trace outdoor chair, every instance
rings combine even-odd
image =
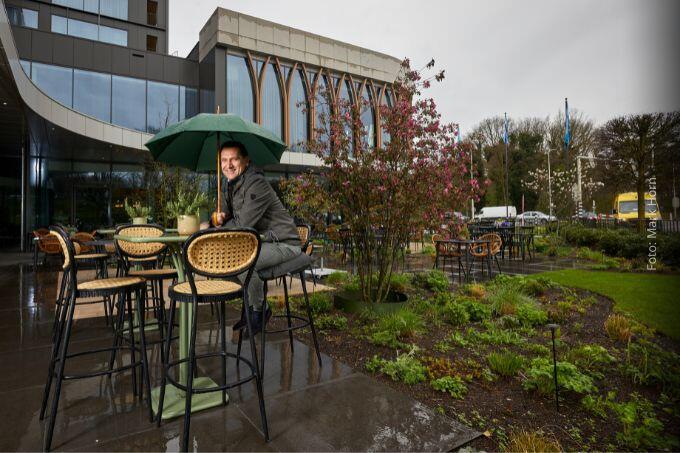
[[[304,249],[299,255],[280,264],[257,271],[259,278],[264,282],[263,313],[267,308],[267,296],[268,282],[290,274],[298,275],[302,286],[307,317],[291,314],[288,292],[288,287],[284,277],[284,292],[285,314],[272,316],[275,319],[285,319],[287,327],[270,330],[266,329],[266,322],[262,322],[261,339],[261,373],[264,374],[265,352],[265,340],[266,334],[288,332],[290,348],[294,351],[293,331],[309,326],[311,331],[319,366],[322,366],[322,361],[307,290],[305,274],[306,270],[311,267],[311,259],[310,254],[306,253],[309,244],[303,244]],[[237,355],[240,354],[242,342],[242,330],[240,330],[238,340]],[[307,230],[306,237],[310,236],[311,227],[305,226]]]
[[[468,275],[469,275],[476,259],[480,259],[481,265],[482,276],[484,272],[484,265],[486,265],[490,279],[492,275],[491,262],[492,258],[496,263],[499,273],[502,273],[498,259],[498,255],[501,249],[502,243],[501,237],[495,233],[488,233],[481,236],[477,239],[477,243],[471,245],[469,253],[472,259],[468,271]]]
[[[227,301],[241,298],[244,311],[248,305],[247,287],[260,251],[261,244],[259,236],[254,229],[238,229],[218,228],[196,232],[183,245],[183,256],[187,281],[173,285],[169,290],[171,301],[164,355],[167,359],[163,366],[163,374],[158,406],[157,425],[161,424],[166,385],[170,384],[186,392],[186,399],[182,451],[188,451],[190,427],[192,398],[195,393],[222,392],[222,403],[227,403],[226,390],[241,385],[255,379],[256,383],[261,419],[265,440],[269,441],[268,431],[261,377],[251,324],[250,315],[246,316],[246,328],[250,338],[251,361],[236,354],[227,352],[225,310]],[[214,352],[196,354],[196,343],[198,316],[198,305],[213,302],[218,304],[220,315],[219,325],[221,340],[221,350]],[[186,304],[193,314],[190,332],[189,354],[187,358],[170,361],[170,355],[177,301]],[[221,383],[215,387],[194,389],[194,375],[199,371],[197,361],[213,357],[221,357]],[[242,361],[250,368],[251,374],[244,377],[240,373],[237,381],[227,383],[226,376],[227,357],[236,358],[237,367]],[[178,368],[181,363],[188,363],[188,368],[186,385],[181,384],[178,379],[173,378],[169,371]],[[242,286],[233,279],[243,273],[247,273]],[[210,280],[197,280],[196,275],[214,279]]]
[[[47,256],[54,256],[59,255],[63,252],[57,239],[48,232],[50,231],[43,228],[38,230],[33,231],[33,236],[37,239],[34,252],[34,269],[37,269],[37,261],[38,251],[43,252],[43,265],[45,265]]]
[[[114,243],[120,263],[122,275],[140,277],[147,281],[147,301],[151,302],[151,307],[144,307],[143,313],[147,313],[149,309],[153,312],[155,320],[151,321],[147,320],[148,327],[154,325],[158,327],[160,338],[158,342],[162,344],[164,339],[165,314],[164,281],[176,282],[178,274],[175,268],[141,268],[140,264],[144,258],[152,258],[157,259],[167,252],[167,245],[162,243],[138,243],[116,239]],[[148,224],[139,225],[126,224],[116,227],[116,235],[124,235],[138,237],[161,237],[165,232],[161,226]],[[161,358],[164,362],[163,352],[161,347]],[[156,342],[148,342],[149,346]]]
[[[459,282],[466,274],[465,267],[462,261],[464,255],[463,254],[460,247],[456,243],[446,241],[442,235],[437,233],[432,235],[432,242],[435,248],[435,259],[434,268],[438,268],[440,258],[442,261],[442,270],[446,270],[447,261],[451,261],[451,266],[454,260],[457,262],[458,268],[458,272]],[[453,265],[451,267],[451,271],[453,275]]]
[[[307,224],[297,224],[296,226],[300,239],[302,252],[311,257],[313,253],[314,249],[314,245],[311,240],[311,226]],[[309,269],[311,273],[312,277],[313,287],[316,288],[316,277],[314,273],[313,267],[310,265]],[[290,286],[292,286],[293,275],[289,273],[290,281]]]
[[[51,227],[51,234],[60,245],[64,257],[62,286],[63,290],[63,302],[56,310],[56,329],[39,418],[44,419],[54,380],[54,389],[49,420],[46,425],[43,448],[46,451],[50,450],[63,381],[80,379],[108,375],[131,369],[132,375],[133,394],[142,398],[145,390],[149,400],[149,413],[151,414],[150,386],[146,353],[144,321],[141,312],[144,295],[144,280],[139,277],[128,277],[101,279],[84,282],[77,282],[77,269],[78,263],[75,259],[75,247],[68,234],[60,227]],[[117,321],[111,347],[69,353],[69,350],[77,298],[113,296],[118,294]],[[100,354],[110,352],[108,367],[94,371],[68,375],[64,373],[66,360],[86,355]],[[139,320],[139,329],[137,333],[130,329],[127,338],[123,337],[124,318],[127,312],[128,323],[132,325],[133,316],[132,297],[133,291],[136,295],[136,315]],[[130,363],[114,367],[117,352],[122,349],[128,349],[130,354]],[[143,387],[137,390],[137,369],[140,365],[142,370],[140,383]],[[135,332],[139,335],[140,347],[135,344]],[[136,352],[140,352],[140,360],[136,359]]]

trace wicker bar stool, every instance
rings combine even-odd
[[[475,260],[478,259],[482,262],[482,276],[484,272],[484,262],[486,265],[490,279],[492,275],[491,260],[493,259],[496,263],[499,273],[502,273],[498,259],[498,254],[500,253],[502,246],[502,239],[497,233],[487,233],[478,238],[479,243],[472,244],[470,248],[470,255],[472,258],[468,272],[469,276]]]
[[[196,393],[222,392],[223,404],[226,404],[226,390],[238,386],[255,379],[257,389],[262,426],[265,440],[269,442],[269,437],[261,378],[253,335],[250,335],[251,361],[239,355],[227,352],[225,311],[226,301],[242,298],[244,309],[248,304],[246,290],[259,254],[261,245],[259,236],[255,230],[219,228],[198,232],[191,236],[183,245],[183,252],[187,281],[173,285],[169,290],[171,301],[165,348],[165,356],[167,360],[163,368],[163,375],[158,405],[157,424],[161,423],[165,390],[168,383],[186,392],[186,400],[182,451],[188,451],[191,411],[192,395]],[[198,310],[198,304],[217,303],[219,310],[219,322],[221,341],[221,350],[196,355],[196,345]],[[177,301],[189,304],[193,314],[190,333],[189,357],[170,361],[170,351]],[[194,375],[198,370],[197,361],[212,357],[222,357],[222,381],[220,385],[208,388],[193,388]],[[226,380],[227,357],[236,358],[237,367],[242,362],[251,368],[251,374],[232,382]],[[183,385],[170,375],[169,370],[188,362],[187,383]],[[232,279],[243,272],[247,274],[243,286]],[[251,332],[251,317],[246,315],[246,329]],[[214,279],[212,280],[196,280],[196,275]]]
[[[262,322],[261,339],[261,373],[264,374],[265,352],[265,340],[266,334],[288,332],[290,348],[294,351],[293,331],[309,326],[311,331],[319,366],[322,366],[322,361],[307,290],[306,285],[305,271],[310,268],[312,263],[310,254],[305,253],[309,242],[305,241],[303,245],[302,253],[291,259],[280,264],[257,271],[259,277],[263,282],[264,288],[263,314],[267,309],[267,299],[268,281],[283,278],[284,294],[286,313],[282,315],[274,315],[273,318],[286,319],[287,327],[280,329],[266,330],[266,322]],[[298,275],[302,286],[307,315],[307,317],[292,314],[290,308],[287,283],[285,275]],[[237,351],[237,355],[240,355],[243,333],[242,328],[239,332]],[[310,230],[310,226],[305,226],[307,231],[302,233],[308,239]],[[293,320],[300,322],[293,324]],[[298,228],[299,235],[302,229]]]
[[[153,243],[137,243],[116,239],[114,242],[122,275],[140,277],[144,278],[147,282],[147,291],[151,291],[151,297],[147,297],[147,302],[151,302],[151,307],[144,307],[144,312],[151,310],[154,314],[156,321],[151,323],[147,322],[147,326],[157,325],[160,336],[158,343],[163,343],[164,337],[165,315],[165,305],[163,283],[168,280],[177,282],[177,269],[160,267],[144,268],[140,264],[148,261],[143,261],[150,258],[157,262],[162,262],[158,257],[164,255],[167,251],[167,245],[159,242]],[[138,225],[126,224],[117,226],[115,234],[138,237],[161,237],[165,232],[161,226],[148,224]],[[163,352],[161,347],[161,357],[164,362]],[[157,342],[148,342],[149,346]]]
[[[78,265],[79,270],[86,266],[94,268],[95,272],[95,279],[103,279],[108,278],[108,261],[109,257],[107,253],[99,253],[91,246],[86,244],[87,242],[94,241],[95,237],[91,234],[86,232],[78,232],[71,237],[76,253],[74,257]],[[91,301],[85,303],[92,304],[101,302],[104,308],[106,324],[109,324],[110,317],[112,316],[113,302],[109,296],[105,296],[100,300]]]
[[[64,257],[63,269],[65,281],[63,299],[65,303],[60,311],[56,335],[53,343],[52,350],[39,418],[43,421],[52,390],[52,385],[55,380],[49,421],[46,426],[43,448],[46,451],[50,450],[63,381],[88,378],[111,374],[131,369],[132,375],[133,394],[139,394],[141,400],[144,391],[137,391],[137,367],[141,366],[141,384],[149,397],[149,413],[151,418],[150,388],[143,319],[141,312],[144,295],[144,280],[139,277],[128,277],[101,279],[78,283],[77,277],[77,263],[74,258],[75,254],[74,245],[65,231],[58,227],[51,227],[51,234],[59,241]],[[111,347],[70,353],[68,352],[77,298],[82,297],[96,297],[111,296],[115,294],[122,294],[118,299],[118,317]],[[108,368],[86,373],[64,375],[65,362],[76,357],[111,352]],[[131,329],[127,338],[123,338],[123,320],[127,311],[128,322],[132,325],[133,319],[132,296],[133,291],[137,296],[136,313],[140,320],[140,346],[135,345],[135,334]],[[124,348],[129,350],[131,359],[129,364],[114,368],[116,352]],[[140,352],[140,360],[136,359],[136,352]]]

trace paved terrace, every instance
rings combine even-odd
[[[479,434],[327,356],[323,354],[323,367],[319,367],[312,351],[300,342],[296,342],[294,355],[290,352],[287,337],[270,335],[267,344],[264,388],[271,440],[267,445],[262,438],[254,384],[230,391],[230,403],[226,406],[210,409],[193,416],[191,430],[193,448],[197,450],[244,451],[368,451],[448,451],[463,445]],[[3,409],[0,413],[0,451],[41,450],[43,426],[38,417],[49,354],[57,284],[57,270],[53,265],[33,272],[30,265],[0,265],[0,361],[3,365],[0,387]],[[132,395],[130,373],[126,372],[109,379],[105,377],[66,382],[63,388],[53,443],[54,450],[105,451],[177,451],[179,447],[182,418],[163,423],[160,429],[148,422],[146,411]],[[73,351],[110,345],[110,331],[100,317],[85,317],[74,322]],[[207,309],[199,313],[199,351],[216,346],[218,339],[216,322]],[[109,359],[105,357],[76,358],[67,364],[67,371],[91,370],[104,365]],[[159,382],[159,351],[157,347],[150,351],[153,381]],[[200,371],[201,375],[219,376],[217,360],[205,364]],[[233,309],[228,312],[228,325],[238,320],[239,312]],[[234,377],[234,364],[232,360],[227,366]]]

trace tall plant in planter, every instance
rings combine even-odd
[[[441,223],[445,213],[465,206],[478,189],[477,180],[470,180],[466,160],[457,147],[456,129],[453,124],[443,124],[433,99],[422,96],[422,91],[428,89],[432,81],[441,81],[444,77],[443,71],[426,79],[423,74],[434,69],[434,59],[421,71],[411,69],[409,60],[404,60],[400,73],[393,86],[393,106],[380,105],[383,138],[381,146],[373,146],[361,119],[363,110],[371,107],[365,103],[354,106],[340,98],[332,103],[330,93],[325,93],[326,101],[332,105],[327,116],[322,115],[315,136],[322,138],[308,141],[308,148],[322,160],[324,165],[319,174],[306,173],[299,176],[300,181],[289,186],[295,192],[288,195],[294,209],[308,200],[317,203],[319,194],[324,193],[329,211],[341,213],[352,234],[359,280],[364,301],[383,302],[387,298],[393,264],[411,232],[433,227]]]

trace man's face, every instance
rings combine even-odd
[[[232,180],[239,176],[244,171],[248,165],[249,161],[249,157],[242,157],[238,149],[234,147],[232,148],[226,148],[222,149],[220,158],[221,162],[221,168],[223,173],[227,178],[228,180]]]

